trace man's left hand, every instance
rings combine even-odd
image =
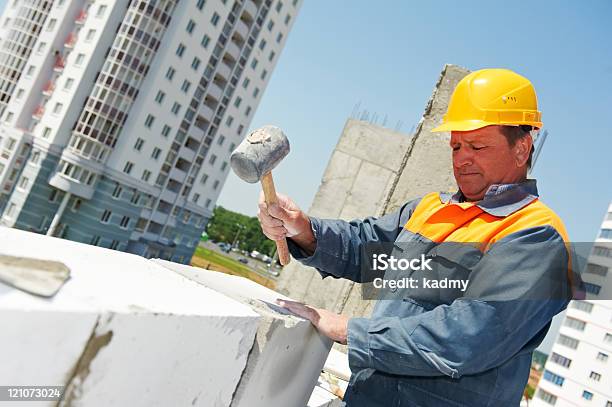
[[[348,322],[349,318],[343,315],[334,313],[327,310],[311,307],[299,302],[277,299],[277,304],[287,309],[293,313],[306,319],[310,320],[313,325],[324,335],[336,342],[343,344],[347,343]]]

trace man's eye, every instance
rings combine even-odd
[[[473,146],[472,148],[475,150],[480,150],[485,148],[484,146],[480,147]]]
[[[452,147],[453,151],[457,151],[461,148],[458,146],[454,146]]]

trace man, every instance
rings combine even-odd
[[[317,268],[322,275],[364,282],[364,248],[367,244],[392,242],[418,248],[450,275],[462,275],[469,283],[465,290],[407,290],[377,302],[371,318],[351,318],[295,302],[283,301],[278,302],[295,313],[311,320],[320,332],[337,342],[348,345],[348,357],[352,375],[345,399],[347,407],[375,406],[518,406],[528,378],[532,352],[544,338],[554,315],[563,310],[568,303],[569,261],[566,231],[559,217],[539,200],[535,180],[526,179],[533,152],[531,133],[542,126],[535,90],[526,78],[506,69],[485,69],[469,74],[457,84],[442,124],[432,132],[451,132],[453,172],[460,191],[453,195],[433,193],[407,203],[396,212],[381,217],[349,222],[308,217],[288,198],[281,195],[278,205],[266,206],[261,198],[258,216],[264,233],[273,240],[287,236],[292,256],[304,264]],[[463,244],[460,248],[442,249],[443,244]]]

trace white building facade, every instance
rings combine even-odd
[[[586,267],[582,275],[587,293],[586,300],[571,302],[546,364],[543,374],[530,406],[583,406],[612,407],[612,300],[611,280],[612,258],[612,205],[611,203],[587,261]]]
[[[230,152],[242,141],[301,6],[301,0],[125,0],[9,0],[0,21],[0,224],[119,250],[186,263],[190,260],[227,176]]]

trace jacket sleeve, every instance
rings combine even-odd
[[[323,278],[330,276],[337,278],[345,278],[357,282],[361,282],[361,254],[363,245],[367,243],[394,242],[398,235],[420,201],[420,199],[416,199],[405,204],[398,210],[378,218],[370,217],[363,220],[344,221],[310,217],[311,225],[316,241],[316,250],[311,256],[307,256],[291,239],[287,239],[290,252],[294,258],[303,264],[317,269]]]
[[[406,317],[353,318],[349,320],[348,331],[349,364],[352,370],[370,368],[393,374],[420,376],[436,376],[445,375],[455,378],[466,375],[479,373],[500,365],[515,355],[532,340],[546,331],[552,318],[567,306],[571,290],[567,276],[569,255],[567,247],[558,232],[550,226],[540,226],[514,233],[495,244],[486,252],[470,274],[470,282],[464,295],[449,304],[443,304],[417,315]]]

